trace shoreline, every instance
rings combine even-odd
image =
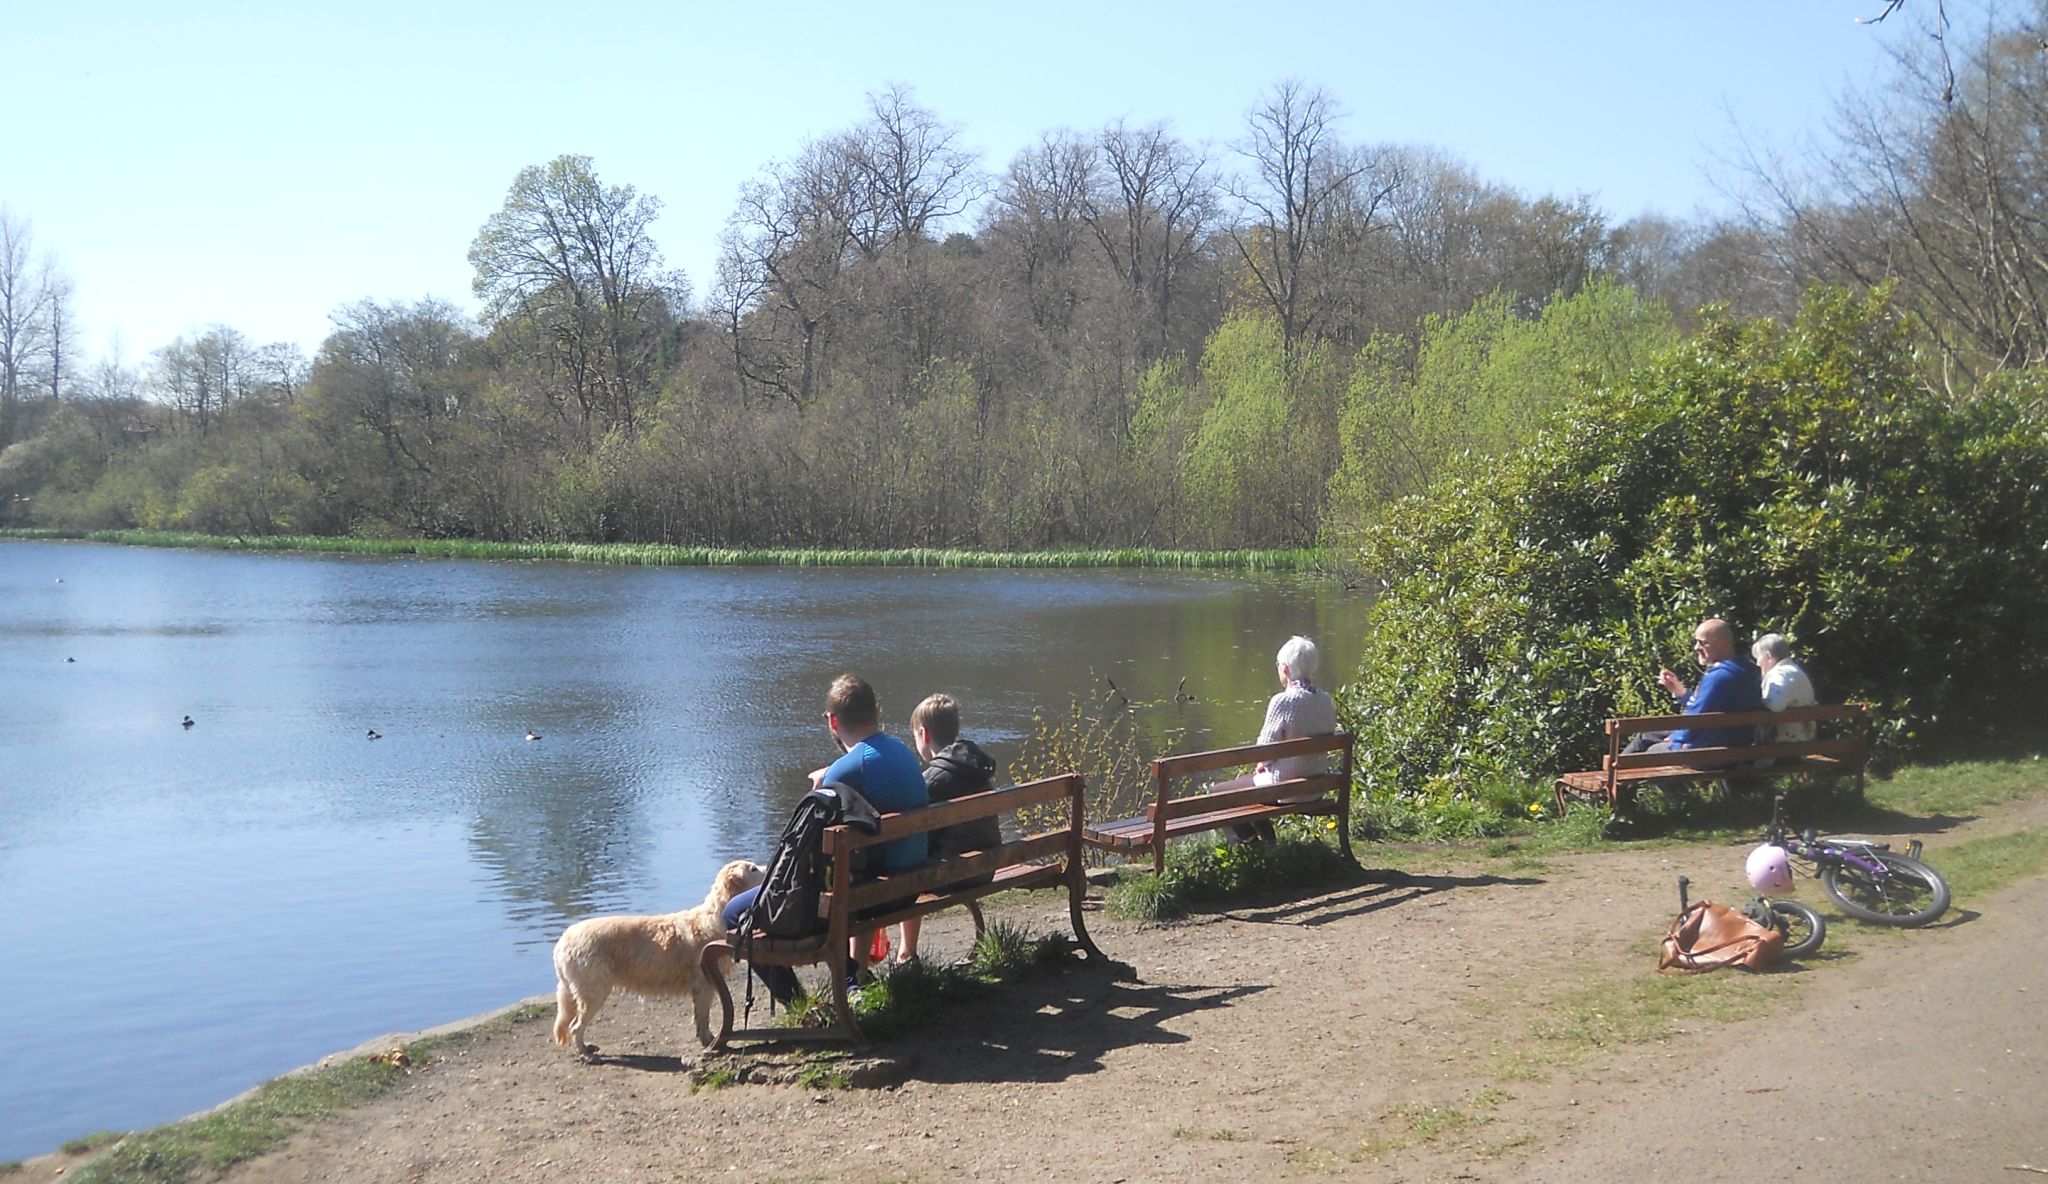
[[[381,1034],[351,1047],[325,1054],[315,1061],[289,1069],[204,1108],[145,1127],[115,1133],[122,1139],[200,1120],[246,1103],[274,1084],[417,1044],[467,1036],[500,1021],[506,1021],[531,1008],[554,1006],[554,992],[529,996],[489,1010],[414,1031],[395,1030]],[[96,1147],[79,1152],[67,1151],[62,1143],[57,1147],[16,1160],[12,1168],[0,1162],[0,1178],[41,1170],[53,1175],[64,1174],[71,1165],[97,1157],[104,1148]],[[93,1137],[83,1133],[68,1143]]]
[[[1138,547],[1013,551],[926,547],[856,549],[715,547],[646,543],[521,543],[471,539],[385,539],[308,535],[222,536],[195,533],[137,530],[67,531],[4,527],[0,541],[78,541],[179,549],[461,559],[570,562],[622,566],[685,567],[859,567],[1209,570],[1254,573],[1323,574],[1329,569],[1329,552],[1319,548],[1256,550],[1178,550]]]

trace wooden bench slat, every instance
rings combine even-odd
[[[995,873],[1007,865],[1026,863],[1058,854],[1070,845],[1070,835],[1065,832],[1051,832],[984,852],[963,854],[903,871],[864,878],[854,885],[851,892],[851,908],[857,913],[877,905],[915,894],[933,891],[964,880]]]
[[[951,893],[921,895],[912,903],[888,912],[862,917],[860,927],[864,930],[883,927],[908,919],[922,916],[1003,891],[1053,885],[1065,876],[1065,869],[1057,863],[1005,869],[991,883],[967,886]]]
[[[1150,851],[1156,871],[1163,871],[1166,841],[1231,823],[1292,814],[1336,814],[1341,820],[1339,842],[1346,860],[1352,859],[1348,826],[1355,737],[1341,733],[1159,758],[1152,763],[1153,794],[1144,815],[1088,824],[1083,841],[1097,849],[1126,855]],[[1260,763],[1321,754],[1337,754],[1331,771],[1264,786],[1174,794],[1177,779],[1221,769],[1248,769]],[[1303,802],[1281,803],[1280,798],[1303,798]]]
[[[1841,758],[1861,755],[1865,747],[1859,739],[1841,739],[1775,743],[1768,745],[1690,748],[1666,752],[1646,752],[1621,755],[1612,759],[1612,767],[1618,771],[1653,766],[1678,766],[1694,769],[1726,772],[1764,761],[1809,755]]]
[[[1850,721],[1861,722],[1865,717],[1865,709],[1859,705],[1828,705],[1787,709],[1779,713],[1763,709],[1757,711],[1680,714],[1614,718],[1606,721],[1606,732],[1626,736],[1642,732],[1700,728],[1733,728],[1805,722]]]
[[[1171,778],[1299,756],[1306,756],[1348,749],[1353,739],[1343,732],[1325,736],[1307,737],[1261,745],[1250,745],[1160,758],[1154,762],[1155,777]]]
[[[1150,818],[1138,816],[1104,823],[1091,823],[1088,829],[1088,837],[1092,841],[1098,838],[1109,841],[1121,841],[1129,839],[1148,841],[1154,827]]]
[[[852,849],[870,847],[965,822],[1059,801],[1071,795],[1069,779],[1079,780],[1079,774],[1066,774],[960,797],[911,810],[881,815],[881,829],[872,837],[852,832]]]
[[[1340,774],[1324,774],[1276,782],[1270,785],[1189,795],[1150,806],[1146,815],[1152,820],[1164,816],[1170,820],[1185,816],[1259,803],[1270,804],[1285,798],[1303,798],[1322,797],[1343,789],[1346,783]]]
[[[1299,803],[1244,806],[1182,817],[1168,825],[1168,838],[1175,838],[1217,829],[1239,822],[1282,814],[1318,815],[1336,813],[1337,805],[1334,801],[1322,799]]]
[[[1568,795],[1602,799],[1619,810],[1640,783],[1656,781],[1697,782],[1732,777],[1769,777],[1802,772],[1823,775],[1856,775],[1859,794],[1867,760],[1868,707],[1855,703],[1768,711],[1615,718],[1604,722],[1608,751],[1599,770],[1566,772],[1557,776],[1552,786],[1559,811],[1565,810]],[[1851,734],[1803,741],[1783,741],[1685,749],[1669,752],[1622,753],[1623,737],[1653,731],[1780,726],[1790,723],[1842,721],[1852,725]]]

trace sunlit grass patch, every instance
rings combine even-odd
[[[2037,755],[2023,759],[1962,761],[1936,765],[1909,766],[1898,769],[1889,780],[1870,782],[1865,795],[1871,804],[1903,813],[1957,815],[2048,794],[2048,761]]]
[[[112,1131],[100,1131],[91,1133],[80,1138],[67,1141],[62,1145],[61,1150],[69,1155],[83,1155],[89,1153],[125,1137],[122,1132]]]
[[[1105,894],[1109,909],[1118,915],[1141,920],[1170,920],[1186,914],[1189,904],[1227,901],[1255,892],[1317,885],[1353,871],[1333,842],[1330,819],[1313,817],[1280,819],[1275,841],[1232,842],[1217,833],[1169,846],[1164,876],[1127,867],[1120,872],[1118,883]]]
[[[1377,1158],[1391,1151],[1421,1145],[1429,1145],[1465,1135],[1473,1129],[1493,1122],[1498,1108],[1512,1096],[1497,1088],[1489,1087],[1456,1105],[1417,1102],[1403,1103],[1390,1108],[1381,1118],[1381,1129],[1362,1141],[1355,1159]]]
[[[1658,974],[1650,970],[1646,954],[1644,972],[1578,991],[1545,1008],[1531,1026],[1532,1035],[1567,1053],[1654,1041],[1693,1031],[1703,1022],[1729,1022],[1761,1014],[1775,1004],[1785,991],[1797,989],[1795,976],[1727,972],[1689,975]]]
[[[90,1182],[174,1182],[188,1179],[197,1171],[219,1172],[259,1155],[281,1142],[305,1120],[315,1119],[364,1103],[406,1076],[405,1067],[360,1056],[329,1067],[289,1075],[269,1082],[245,1100],[198,1117],[120,1139],[104,1153],[74,1172],[71,1179]]]
[[[1186,916],[1187,906],[1170,880],[1150,871],[1137,871],[1127,867],[1119,871],[1118,881],[1105,892],[1105,906],[1112,915],[1147,921],[1169,921]]]
[[[2030,829],[2008,834],[1987,837],[1927,851],[1923,857],[1949,882],[1956,901],[1981,898],[2018,881],[2048,872],[2048,831]]]

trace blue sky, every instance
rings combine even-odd
[[[1880,0],[1725,0],[1721,3],[1265,3],[1038,3],[1010,6],[679,3],[393,2],[0,0],[0,200],[71,277],[85,352],[137,363],[174,338],[223,322],[254,339],[317,346],[339,304],[441,297],[473,310],[466,250],[521,168],[569,152],[589,155],[607,184],[630,184],[666,203],[655,236],[701,298],[711,280],[717,239],[740,185],[805,142],[859,121],[866,93],[902,81],[997,170],[1046,128],[1167,120],[1184,139],[1227,144],[1262,91],[1288,76],[1328,88],[1347,110],[1346,139],[1432,145],[1461,157],[1482,177],[1530,192],[1589,193],[1618,221],[1652,209],[1680,215],[1725,208],[1705,171],[1742,129],[1783,144],[1819,131],[1834,93],[1881,78],[1888,52],[1916,32],[1904,23],[1858,27]]]

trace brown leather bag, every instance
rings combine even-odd
[[[1773,964],[1783,951],[1784,935],[1777,929],[1757,923],[1737,910],[1707,901],[1690,904],[1673,923],[1661,946],[1659,968],[1694,973],[1732,965],[1759,970]]]

